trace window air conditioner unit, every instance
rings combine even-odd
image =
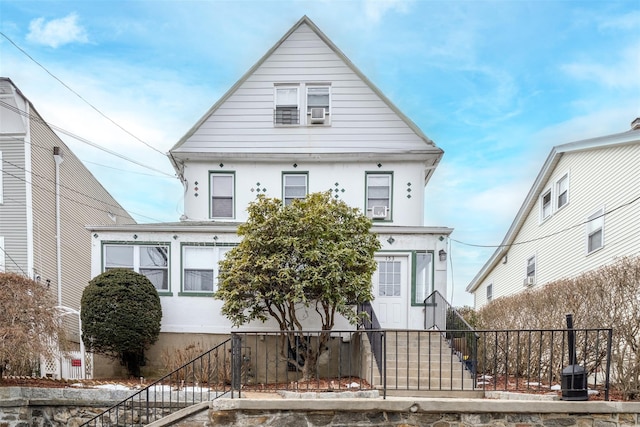
[[[534,285],[535,283],[535,277],[533,276],[529,276],[524,279],[524,283],[523,283],[525,287],[530,287]]]
[[[372,218],[375,219],[382,219],[386,218],[387,214],[387,207],[385,206],[375,206],[373,207],[372,208]]]
[[[325,109],[323,108],[311,108],[310,111],[310,123],[315,124],[323,124],[325,121]]]

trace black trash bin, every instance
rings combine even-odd
[[[561,387],[562,391],[562,400],[575,401],[581,401],[588,400],[587,377],[586,370],[581,366],[577,364],[577,359],[575,345],[575,333],[573,330],[572,314],[567,314],[566,316],[568,335],[569,366],[565,367],[562,371]]]

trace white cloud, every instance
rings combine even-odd
[[[364,0],[364,9],[367,20],[373,23],[378,23],[384,14],[391,10],[402,13],[407,13],[410,2],[406,0]]]
[[[638,75],[640,71],[640,43],[636,43],[635,45],[629,46],[619,53],[617,61],[600,62],[592,61],[576,62],[563,65],[560,68],[571,77],[582,80],[591,81],[610,88],[625,88],[638,90],[640,86]]]
[[[80,43],[88,43],[88,37],[84,28],[78,24],[78,16],[74,13],[72,13],[63,18],[50,20],[47,23],[43,17],[38,18],[31,21],[29,27],[29,32],[26,39],[32,42],[56,48],[62,45],[75,42]]]

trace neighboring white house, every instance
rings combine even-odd
[[[170,149],[169,157],[184,186],[184,213],[179,222],[125,226],[92,226],[92,273],[96,275],[111,267],[128,267],[147,275],[160,292],[163,311],[161,337],[157,347],[187,340],[177,334],[229,334],[232,324],[219,313],[223,302],[211,297],[216,288],[218,262],[230,248],[238,243],[237,225],[247,219],[246,206],[262,194],[283,199],[285,203],[313,192],[330,191],[334,197],[360,209],[374,220],[374,231],[384,246],[376,256],[380,267],[374,278],[375,312],[384,328],[421,328],[424,323],[423,299],[436,289],[446,296],[446,261],[439,260],[439,252],[445,250],[451,228],[424,226],[425,187],[444,153],[385,97],[305,15]],[[276,323],[250,324],[249,329],[276,329]],[[310,312],[307,324],[311,329],[318,326]],[[348,326],[344,320],[337,328]]]
[[[133,219],[104,188],[42,118],[31,103],[9,78],[0,78],[0,270],[22,274],[40,282],[49,289],[56,304],[65,307],[65,323],[70,340],[79,347],[78,323],[81,296],[84,288],[94,275],[91,269],[91,255],[88,250],[91,240],[86,224],[98,224],[105,225],[135,223]]]
[[[569,278],[610,263],[624,256],[636,256],[640,254],[640,118],[632,121],[631,130],[621,133],[559,145],[553,148],[500,246],[466,288],[473,294],[476,309],[496,298],[513,294],[563,278]]]

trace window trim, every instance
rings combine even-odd
[[[427,297],[435,290],[435,266],[434,259],[435,250],[427,250],[425,251],[412,251],[410,259],[412,264],[411,269],[411,302],[410,306],[415,307],[424,307],[424,301],[418,302],[416,301],[417,285],[417,258],[418,254],[426,254],[431,256],[431,261],[429,262],[430,270],[427,274],[429,279]]]
[[[569,171],[560,176],[555,182],[554,188],[555,188],[554,206],[556,212],[559,211],[565,207],[570,203],[570,184]],[[560,185],[561,181],[566,180],[566,188],[565,192],[561,193],[560,190]],[[559,204],[561,195],[566,192],[566,201],[561,205]]]
[[[331,85],[327,83],[309,83],[305,85],[305,110],[306,124],[309,126],[321,126],[330,124],[331,113],[332,107],[332,94]],[[309,106],[309,89],[316,89],[319,88],[327,88],[328,101],[326,106]],[[311,108],[325,108],[325,115],[324,122],[315,124],[311,122]]]
[[[273,112],[274,116],[273,119],[274,125],[278,127],[297,126],[301,126],[301,113],[302,109],[301,102],[301,95],[300,84],[290,83],[282,84],[274,84],[274,103]],[[293,108],[293,104],[283,104],[278,104],[278,89],[296,89],[296,115],[295,119],[290,123],[286,123],[278,122],[278,115],[277,113],[279,105],[283,108]]]
[[[309,182],[308,171],[299,171],[291,172],[283,171],[281,174],[281,181],[282,189],[281,187],[282,195],[282,201],[283,205],[287,205],[286,200],[287,202],[286,191],[287,186],[286,183],[286,177],[291,176],[298,176],[303,175],[305,178],[305,197],[292,197],[289,199],[304,199],[309,193]]]
[[[538,255],[534,254],[530,256],[528,256],[525,260],[525,278],[532,277],[534,278],[534,282],[537,275],[537,256]],[[533,274],[529,274],[529,261],[533,259]]]
[[[106,247],[111,246],[129,246],[133,247],[132,262],[132,270],[140,274],[141,265],[140,264],[140,255],[139,248],[151,246],[158,247],[162,246],[167,248],[167,266],[165,267],[167,276],[167,289],[156,289],[159,296],[169,296],[173,295],[171,288],[171,242],[148,241],[141,242],[121,241],[101,241],[101,271],[106,272]]]
[[[539,201],[540,205],[540,223],[542,223],[549,219],[553,214],[553,196],[551,188],[547,188],[540,196]],[[544,215],[545,209],[544,199],[547,195],[549,197],[548,208],[548,213],[546,216]]]
[[[602,206],[587,217],[585,226],[586,244],[586,254],[589,255],[599,251],[604,248],[605,244],[605,208],[606,207]],[[589,244],[590,244],[589,238],[598,232],[599,231],[601,235],[600,242],[600,246],[596,248],[590,250]],[[596,228],[591,229],[595,221]]]
[[[393,222],[393,195],[394,179],[394,175],[393,171],[365,171],[365,194],[364,209],[365,215],[371,219],[375,222]],[[369,177],[377,175],[380,176],[385,176],[389,177],[389,206],[387,206],[387,216],[383,219],[376,219],[372,218],[372,208],[369,208]]]
[[[209,178],[208,185],[209,187],[208,210],[209,219],[227,220],[231,220],[235,219],[236,215],[236,180],[235,171],[213,171],[209,170]],[[218,216],[220,217],[213,216],[213,176],[231,176],[232,180],[231,201],[231,216]]]
[[[216,248],[225,248],[227,251],[232,249],[238,244],[230,243],[225,243],[187,242],[182,242],[180,246],[180,291],[178,292],[178,296],[188,296],[199,297],[203,296],[210,297],[217,291],[218,287],[219,263],[221,260],[220,251],[215,251]],[[195,291],[185,290],[185,278],[184,274],[185,268],[185,249],[189,247],[205,247],[214,249],[214,257],[219,260],[213,264],[213,291]]]

